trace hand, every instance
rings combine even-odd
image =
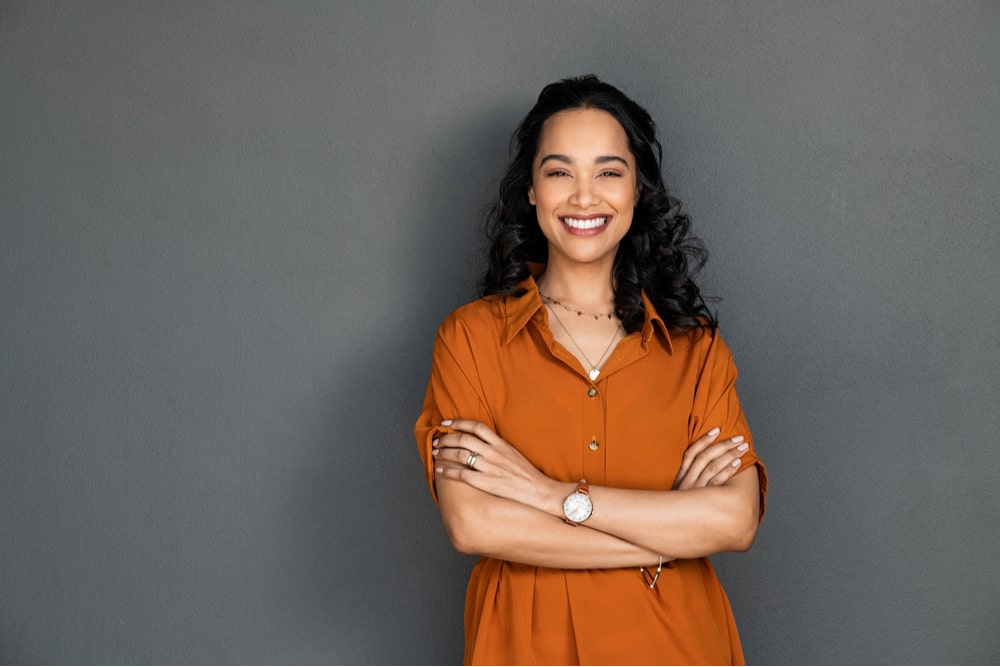
[[[434,441],[432,453],[435,459],[435,477],[460,481],[487,493],[514,501],[551,513],[561,510],[562,499],[572,491],[573,484],[565,484],[549,478],[540,471],[513,446],[484,424],[470,420],[455,419],[441,423],[457,432],[443,435]]]
[[[741,458],[749,449],[749,445],[745,442],[743,436],[737,436],[715,443],[721,429],[715,428],[692,443],[686,450],[672,488],[676,490],[722,485],[732,478],[740,468]]]

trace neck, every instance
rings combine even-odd
[[[595,311],[613,310],[614,296],[611,275],[611,265],[573,264],[569,265],[556,261],[548,264],[544,272],[537,281],[540,291],[549,296],[582,309]]]

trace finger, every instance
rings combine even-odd
[[[486,424],[472,420],[455,419],[446,421],[441,424],[455,432],[439,438],[439,445],[464,449],[486,458],[491,477],[507,479],[509,483],[530,487],[534,484],[540,482],[544,476],[515,446],[505,440]],[[505,495],[493,489],[481,488],[497,495]],[[476,461],[475,468],[480,471],[484,468],[480,463]],[[477,484],[488,484],[479,475]]]
[[[484,474],[478,470],[469,469],[466,465],[448,461],[436,463],[434,470],[435,476],[435,481],[444,480],[461,482],[479,490],[495,494],[497,481],[489,474]]]
[[[727,482],[740,471],[742,464],[741,460],[737,459],[732,462],[717,473],[710,477],[704,479],[704,486],[719,486],[723,485]]]
[[[480,472],[485,461],[480,453],[472,449],[452,447],[439,447],[432,450],[432,455],[438,463],[447,463],[453,465],[463,466]]]
[[[741,460],[737,458],[721,468],[718,472],[711,473],[707,471],[700,476],[695,485],[695,488],[714,486],[720,486],[726,483],[736,474],[740,471],[742,465]]]
[[[442,468],[466,469],[466,466],[457,462],[444,459],[440,459],[435,462],[436,471]]]
[[[712,468],[708,471],[713,474],[721,470],[724,466],[732,461],[731,456],[723,460],[719,457],[727,457],[731,450],[737,449],[744,441],[743,435],[734,437],[705,446],[688,462],[683,477],[675,488],[691,488],[699,485],[698,481],[708,468]],[[682,469],[686,462],[682,461]]]
[[[466,470],[470,469],[463,463],[460,463],[456,461],[450,461],[447,459],[438,459],[434,464],[435,469],[440,468],[453,468],[457,470]]]
[[[466,483],[470,483],[470,478],[474,473],[474,471],[470,471],[467,467],[449,462],[442,462],[435,466],[435,479],[445,479],[462,481]]]
[[[441,426],[443,426],[457,431],[468,432],[473,432],[478,426],[484,426],[482,423],[475,420],[459,419],[449,419],[441,422]]]
[[[486,442],[493,444],[500,439],[492,428],[481,422],[473,420],[457,419],[441,421],[441,425],[463,433],[473,435]]]
[[[694,482],[695,487],[710,486],[718,486],[723,484],[733,477],[740,469],[742,464],[742,458],[749,450],[749,443],[741,442],[725,451],[709,463],[702,471]]]
[[[696,482],[705,469],[726,452],[734,446],[731,440],[720,441],[705,447],[686,462],[682,460],[682,468],[684,472],[683,478],[679,484],[679,488],[689,488],[695,485]]]
[[[682,458],[681,470],[686,472],[690,467],[695,457],[703,451],[717,438],[720,432],[720,428],[716,427],[697,439],[687,447]]]
[[[703,469],[732,449],[738,446],[745,441],[743,436],[734,436],[734,437],[719,441],[713,443],[703,449],[693,457],[690,470],[699,470]]]
[[[502,460],[514,467],[524,467],[528,462],[518,450],[495,432],[488,425],[472,420],[447,420],[446,425],[456,432],[441,437],[441,445],[467,448],[482,454],[489,451],[491,460],[499,464]]]
[[[480,452],[489,448],[489,444],[484,441],[480,438],[472,434],[460,432],[441,435],[437,440],[435,446],[440,449],[466,449],[472,451]]]

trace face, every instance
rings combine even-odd
[[[630,227],[638,197],[636,165],[624,129],[608,112],[594,109],[575,109],[556,113],[545,122],[532,168],[532,183],[528,193],[530,203],[536,207],[537,218],[549,248],[549,269],[562,263],[579,264],[606,263],[610,272],[619,243]]]

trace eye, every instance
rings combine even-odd
[[[546,177],[554,177],[569,176],[569,173],[567,171],[560,169],[556,169],[546,173]]]
[[[621,177],[621,174],[615,171],[607,170],[600,173],[599,176],[604,177],[609,177],[616,178]]]

